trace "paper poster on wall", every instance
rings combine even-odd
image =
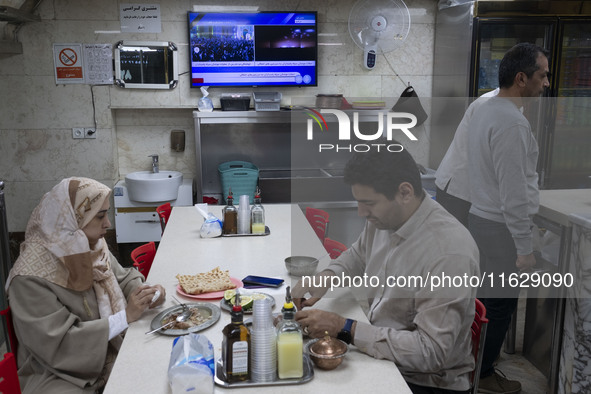
[[[67,84],[84,83],[84,68],[82,48],[82,44],[53,44],[56,85],[57,84]]]
[[[100,43],[92,44],[72,43],[70,44],[53,44],[55,72],[56,84],[87,84],[96,85],[113,84],[113,61],[112,44],[108,43],[104,44]]]
[[[113,84],[113,55],[112,44],[84,44],[84,67],[85,81],[87,84],[96,85]]]
[[[120,4],[120,16],[121,32],[144,33],[161,33],[161,23],[160,4]]]

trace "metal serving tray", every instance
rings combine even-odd
[[[307,354],[303,354],[303,374],[302,378],[296,379],[279,379],[277,376],[274,381],[266,382],[256,382],[248,381],[233,383],[226,383],[221,359],[218,359],[216,363],[216,374],[214,380],[216,385],[226,388],[251,387],[264,386],[290,385],[294,385],[306,383],[313,379],[314,375],[314,371],[312,362]]]
[[[265,226],[265,233],[257,234],[247,233],[249,234],[222,234],[222,237],[236,237],[255,236],[266,236],[270,234],[270,230],[268,226]]]

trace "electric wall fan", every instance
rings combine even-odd
[[[348,26],[351,37],[357,46],[361,48],[364,52],[363,64],[368,69],[374,69],[376,62],[376,55],[383,54],[392,51],[401,45],[406,38],[410,28],[410,14],[406,5],[402,0],[359,0],[353,7],[350,12]]]

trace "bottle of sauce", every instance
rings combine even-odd
[[[288,285],[287,291],[286,300],[282,309],[283,314],[283,318],[277,329],[277,345],[278,373],[279,379],[300,378],[303,376],[303,336],[300,324],[295,321],[295,315],[296,309],[291,299],[290,288]]]
[[[223,331],[222,355],[223,365],[223,369],[228,383],[232,383],[249,380],[251,376],[250,355],[251,348],[250,333],[249,329],[244,325],[242,308],[240,304],[239,294],[236,294],[236,300],[231,312],[231,323],[224,327]]]
[[[229,192],[227,199],[227,205],[223,209],[223,226],[222,230],[223,234],[237,234],[238,220],[238,212],[236,208],[233,203],[233,195],[230,187]]]
[[[257,187],[254,198],[254,204],[251,209],[251,230],[252,234],[265,234],[265,212],[263,207],[261,204],[261,196],[260,189]]]

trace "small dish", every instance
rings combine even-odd
[[[221,315],[221,311],[219,307],[210,303],[185,303],[188,308],[195,307],[199,309],[204,317],[209,317],[206,321],[198,325],[185,329],[167,329],[158,331],[161,335],[178,336],[198,332],[204,330],[217,322]],[[183,309],[183,305],[176,305],[166,309],[154,317],[149,328],[153,330],[163,325],[166,318],[170,315],[180,311]]]
[[[265,296],[265,298],[271,300],[271,310],[275,305],[275,298],[270,295],[264,293],[256,292],[252,292],[240,291],[241,296],[251,296],[255,294],[259,294]],[[223,298],[220,302],[220,305],[221,309],[231,313],[232,310],[232,305],[227,301]],[[254,309],[252,306],[251,308],[243,310],[244,315],[245,314],[252,314]]]
[[[319,261],[317,258],[308,256],[290,256],[285,259],[285,265],[287,270],[290,275],[297,276],[310,276],[315,274],[319,263]]]

